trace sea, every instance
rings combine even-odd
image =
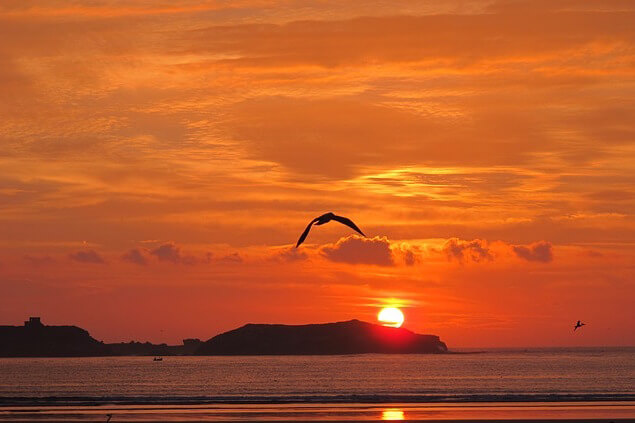
[[[98,421],[110,413],[112,420],[138,421],[165,420],[181,421],[300,420],[306,421],[353,420],[436,420],[521,419],[610,419],[614,421],[635,421],[635,348],[551,348],[466,350],[451,354],[427,355],[414,354],[402,355],[375,354],[326,356],[163,357],[161,362],[149,357],[53,358],[0,358],[0,420],[51,420]]]

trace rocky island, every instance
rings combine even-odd
[[[22,326],[0,326],[0,357],[68,357],[103,356],[240,355],[326,355],[380,353],[405,354],[448,353],[447,346],[436,335],[420,335],[403,328],[395,328],[354,320],[333,323],[300,325],[262,324],[248,324],[236,329],[217,335],[205,342],[195,339],[185,339],[182,345],[155,344],[136,342],[106,344],[91,337],[87,331],[75,326],[50,326],[42,324],[39,318],[33,316]]]
[[[321,324],[295,325],[267,324],[248,324],[242,327],[216,336],[204,343],[197,351],[196,355],[323,355],[381,353],[397,354],[428,353],[444,353],[448,351],[447,346],[436,335],[420,335],[403,328],[395,328],[354,320],[341,322]]]

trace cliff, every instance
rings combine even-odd
[[[377,353],[447,353],[447,347],[436,335],[420,335],[403,328],[392,328],[355,320],[350,321],[323,324],[293,325],[248,324],[237,329],[218,335],[203,343],[196,353],[198,355],[323,355]]]
[[[39,323],[39,318],[36,322],[22,326],[0,326],[0,357],[65,357],[98,356],[111,355],[110,349],[104,344],[91,337],[87,331],[75,326],[47,326]]]

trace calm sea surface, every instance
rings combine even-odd
[[[35,405],[165,404],[256,403],[432,403],[495,402],[635,401],[635,348],[590,348],[586,349],[544,349],[493,351],[477,354],[425,355],[279,356],[243,357],[165,357],[162,362],[153,362],[151,357],[63,358],[0,359],[0,406]]]

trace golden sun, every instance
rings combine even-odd
[[[378,321],[382,323],[385,326],[395,327],[399,327],[403,324],[404,320],[404,316],[402,312],[398,308],[392,307],[386,307],[381,310],[378,315]]]

